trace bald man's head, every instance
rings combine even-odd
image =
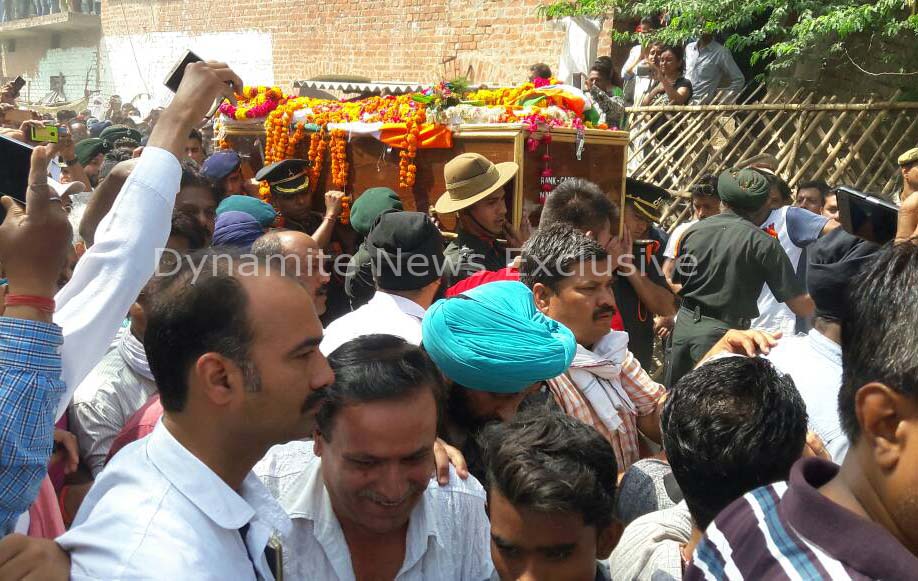
[[[325,265],[325,255],[313,238],[302,232],[290,230],[270,231],[261,237],[253,244],[252,252],[257,255],[284,261],[287,274],[296,276],[311,294],[318,315],[323,315],[326,309],[327,287],[330,277]]]

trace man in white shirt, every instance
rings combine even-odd
[[[289,532],[289,520],[250,470],[272,445],[308,436],[325,387],[333,381],[333,374],[318,349],[322,331],[307,291],[294,279],[282,275],[267,261],[252,263],[238,255],[207,251],[191,256],[180,272],[166,283],[150,315],[144,341],[165,414],[150,436],[126,447],[103,470],[84,501],[71,529],[57,540],[70,554],[73,577],[108,578],[152,578],[273,579],[272,568],[276,566],[265,548]]]
[[[328,326],[320,349],[327,355],[349,340],[366,334],[381,333],[396,335],[415,345],[421,343],[421,320],[434,299],[441,284],[444,244],[442,235],[427,215],[419,212],[394,212],[381,215],[367,237],[365,245],[370,257],[375,282],[378,289],[369,303],[337,319]]]
[[[792,196],[790,189],[781,178],[766,168],[754,168],[769,181],[769,212],[756,222],[761,229],[777,240],[790,260],[799,281],[805,286],[806,280],[806,248],[840,224],[834,221],[801,208],[787,205],[788,196]],[[751,320],[751,328],[764,330],[772,333],[781,331],[786,337],[795,334],[797,328],[806,329],[809,322],[798,317],[787,304],[779,302],[765,284],[757,301],[759,316]]]
[[[70,553],[72,578],[142,578],[273,579],[278,563],[265,555],[273,537],[285,535],[290,522],[250,470],[272,445],[309,435],[323,390],[334,378],[318,348],[322,330],[307,291],[298,283],[271,271],[266,265],[206,253],[185,263],[164,288],[149,318],[145,338],[147,354],[166,414],[151,436],[124,449],[100,475],[69,530],[57,542]],[[187,66],[181,86],[154,131],[142,159],[125,188],[141,188],[137,195],[161,195],[144,184],[176,181],[184,137],[218,97],[233,97],[233,88],[243,83],[224,63],[194,63]],[[111,244],[97,237],[95,249],[118,252]],[[157,175],[156,159],[165,160],[164,175]],[[171,203],[161,196],[159,204],[171,211]],[[168,232],[168,218],[162,233],[163,243]],[[111,214],[117,214],[121,196]]]
[[[334,385],[327,389],[313,442],[298,441],[272,448],[254,470],[292,518],[292,530],[284,542],[284,554],[297,556],[285,561],[285,578],[351,581],[370,578],[407,580],[486,580],[492,571],[484,490],[475,478],[460,480],[452,470],[448,485],[442,486],[431,478],[434,465],[433,446],[437,435],[438,405],[445,388],[438,370],[422,350],[393,335],[366,335],[345,343],[328,358],[337,378]]]
[[[778,370],[791,376],[806,405],[811,430],[820,436],[834,462],[842,464],[850,443],[843,431],[838,412],[838,395],[842,382],[841,326],[845,315],[844,303],[849,283],[864,265],[872,259],[880,246],[855,237],[840,229],[835,229],[809,247],[808,272],[808,290],[816,306],[814,326],[807,335],[783,338],[767,356]]]
[[[598,47],[598,40],[602,29],[604,18],[593,18],[585,16],[574,16],[552,21],[555,29],[564,31],[565,35],[563,42],[557,74],[557,78],[567,84],[573,84],[575,75],[580,74],[585,78],[591,65],[596,58]]]
[[[732,102],[736,100],[743,88],[745,81],[744,75],[740,70],[728,49],[714,39],[713,35],[709,33],[701,34],[700,40],[687,44],[685,51],[685,63],[686,77],[692,82],[693,100],[699,103],[709,102],[715,97],[725,79],[727,84],[726,90],[730,95],[726,102]]]

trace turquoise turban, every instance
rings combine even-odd
[[[577,346],[573,333],[564,325],[545,316],[536,309],[531,291],[522,282],[502,281],[479,286],[452,298],[438,301],[427,312],[422,323],[422,344],[435,363],[449,379],[467,388],[494,393],[518,393],[534,383],[559,376],[567,370],[575,355]]]
[[[232,195],[223,199],[218,206],[216,212],[218,216],[229,211],[237,211],[247,213],[257,220],[263,228],[270,228],[274,222],[277,214],[271,205],[259,199],[250,196],[242,195]]]

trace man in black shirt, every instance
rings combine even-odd
[[[633,269],[626,265],[621,270],[614,289],[615,296],[622,318],[624,328],[629,334],[629,348],[645,369],[652,369],[652,360],[654,336],[654,316],[673,316],[676,311],[675,297],[667,285],[662,268],[668,237],[663,230],[654,225],[660,221],[662,206],[671,195],[661,187],[629,177],[626,182],[626,189],[624,213],[625,232],[623,238],[634,242],[634,251]]]

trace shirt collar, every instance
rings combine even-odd
[[[178,442],[161,421],[154,428],[147,446],[147,453],[152,463],[170,483],[204,514],[219,526],[226,529],[238,529],[251,521],[262,508],[269,509],[273,506],[280,510],[273,501],[269,501],[270,495],[253,473],[249,473],[240,488],[242,495],[233,490],[215,473]],[[278,521],[277,528],[284,529],[283,519],[271,518]]]
[[[819,547],[835,559],[843,562],[869,578],[876,579],[901,579],[910,578],[918,568],[918,558],[901,545],[896,538],[884,528],[841,507],[824,496],[818,489],[837,475],[839,467],[831,462],[818,458],[806,458],[797,462],[792,469],[788,488],[778,506],[779,513],[799,534]]]
[[[370,301],[374,309],[379,308],[394,307],[407,315],[418,319],[422,319],[426,313],[425,309],[413,301],[409,299],[382,291],[378,289]]]
[[[841,345],[833,341],[815,329],[811,329],[808,334],[809,341],[813,349],[834,363],[840,366],[842,363],[842,352]]]

